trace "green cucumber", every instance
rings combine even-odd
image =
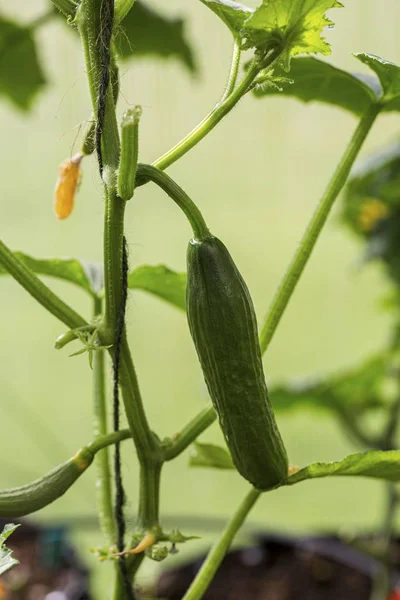
[[[42,478],[25,485],[0,491],[0,517],[19,517],[30,514],[43,508],[57,499],[67,491],[93,461],[94,454],[86,448],[75,456],[54,468]]]
[[[92,463],[97,452],[112,444],[122,441],[131,437],[131,431],[126,429],[100,436],[77,452],[73,457],[57,466],[41,478],[22,486],[0,490],[0,517],[21,517],[36,512],[58,499],[70,488]]]
[[[286,479],[288,474],[288,460],[284,444],[280,435],[269,399],[264,375],[254,308],[249,291],[229,252],[222,242],[214,237],[210,236],[200,240],[194,239],[189,243],[187,259],[187,311],[189,326],[210,395],[219,419],[220,425],[235,465],[240,474],[259,490],[271,489]]]

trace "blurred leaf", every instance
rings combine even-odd
[[[331,50],[329,45],[322,35],[324,29],[334,24],[326,16],[326,11],[343,5],[336,0],[263,0],[262,4],[255,11],[245,22],[243,36],[247,39],[243,48],[255,48],[257,54],[264,56],[272,48],[279,46],[282,52],[279,61],[285,71],[290,71],[290,61],[292,57],[301,53],[311,53],[330,54]]]
[[[221,469],[235,469],[232,459],[229,453],[225,448],[211,444],[206,444],[195,442],[191,449],[189,461],[189,466],[194,467],[201,467]]]
[[[396,142],[380,150],[361,163],[355,170],[346,188],[341,217],[343,221],[349,228],[366,242],[363,258],[363,262],[379,259],[383,261],[388,275],[398,284],[400,283],[400,246],[398,242],[400,235],[400,143]]]
[[[180,19],[171,19],[163,16],[142,2],[137,0],[132,8],[124,19],[115,39],[116,48],[120,58],[124,60],[143,55],[154,55],[167,58],[173,56],[182,61],[189,70],[193,72],[196,68],[193,51],[184,35],[184,21]]]
[[[319,409],[324,410],[333,408],[331,398],[327,390],[327,386],[322,382],[318,382],[310,380],[290,382],[275,386],[270,389],[270,395],[274,410],[278,412],[304,408]]]
[[[356,233],[368,238],[381,220],[385,220],[400,209],[400,142],[395,142],[378,150],[365,160],[358,164],[354,170],[347,186],[342,216],[343,221]],[[377,200],[385,206],[384,212],[378,210]]]
[[[371,357],[361,363],[361,365],[350,370],[339,374],[333,377],[328,379],[328,386],[332,396],[337,403],[342,404],[346,407],[353,407],[359,410],[364,409],[364,410],[378,408],[386,405],[393,400],[393,392],[397,394],[396,386],[391,387],[389,382],[395,382],[398,374],[394,368],[392,371],[392,364],[391,355],[387,352],[382,352]]]
[[[144,265],[137,268],[129,274],[128,281],[128,287],[131,289],[139,289],[155,295],[182,310],[186,310],[186,302],[185,298],[186,290],[186,274],[173,271],[162,265],[154,266]]]
[[[15,566],[19,564],[19,561],[12,557],[12,551],[8,549],[5,543],[9,537],[19,526],[14,524],[6,524],[0,536],[0,576]]]
[[[328,463],[314,463],[298,471],[287,479],[286,484],[291,485],[310,479],[332,476],[358,476],[376,478],[394,482],[400,481],[400,451],[370,451],[363,453],[355,454],[348,456],[341,461]]]
[[[68,281],[77,285],[93,295],[99,293],[103,287],[103,270],[101,265],[92,264],[76,259],[61,259],[57,258],[41,259],[36,259],[28,255],[20,252],[13,253],[34,272],[39,275],[49,276]],[[8,275],[8,272],[0,265],[0,275]]]
[[[300,57],[292,60],[290,76],[293,81],[279,88],[275,86],[266,85],[257,86],[253,93],[259,97],[275,94],[294,97],[304,102],[320,102],[340,107],[357,115],[362,115],[369,106],[378,99],[380,87],[374,77],[369,78],[351,74],[314,57]]]
[[[395,381],[396,373],[390,373],[390,360],[388,354],[382,353],[367,360],[359,367],[319,381],[313,380],[282,384],[271,388],[270,392],[271,400],[275,412],[307,407],[312,409],[327,410],[339,410],[343,408],[354,411],[358,416],[366,411],[384,407],[393,400],[388,382],[391,378]]]
[[[382,86],[383,94],[382,100],[386,105],[384,110],[390,111],[395,110],[400,110],[400,67],[397,65],[380,57],[371,54],[363,53],[359,53],[354,56],[376,73]]]
[[[235,37],[239,37],[245,21],[254,11],[250,8],[246,6],[230,0],[201,0],[202,3],[208,7],[224,22],[234,35]]]
[[[0,16],[0,95],[4,96],[20,109],[26,112],[30,109],[35,96],[47,81],[38,59],[36,45],[30,29],[12,21]]]

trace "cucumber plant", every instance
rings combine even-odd
[[[161,474],[164,466],[194,444],[191,465],[234,469],[250,482],[249,490],[184,596],[184,600],[201,599],[237,533],[255,503],[265,493],[315,478],[341,476],[366,476],[394,483],[400,481],[400,452],[386,445],[366,444],[371,449],[332,463],[315,463],[302,468],[290,465],[297,457],[288,457],[268,396],[261,358],[268,348],[334,204],[347,181],[364,142],[380,114],[400,110],[400,66],[365,52],[355,57],[371,70],[370,77],[359,77],[309,55],[330,55],[330,47],[324,36],[326,26],[332,26],[331,9],[343,8],[338,0],[265,0],[255,9],[227,0],[200,0],[231,30],[233,51],[228,80],[220,101],[190,133],[151,164],[138,163],[141,108],[129,109],[118,126],[119,64],[135,52],[171,54],[193,70],[196,64],[180,23],[164,20],[140,0],[52,0],[48,12],[29,26],[0,18],[1,52],[11,60],[2,60],[1,69],[11,69],[9,85],[1,84],[0,92],[22,109],[30,106],[37,91],[44,85],[45,75],[35,50],[35,29],[58,17],[80,37],[93,113],[79,153],[62,164],[56,188],[56,215],[65,219],[72,210],[82,161],[95,154],[104,193],[103,266],[90,265],[76,259],[39,259],[12,250],[0,240],[0,274],[9,274],[40,304],[68,328],[55,341],[58,350],[79,339],[94,373],[96,437],[71,459],[33,483],[0,492],[0,516],[29,514],[55,501],[71,487],[95,459],[100,476],[99,519],[108,546],[101,556],[115,562],[113,599],[136,598],[135,579],[144,557],[162,561],[176,545],[190,539],[176,531],[165,531],[160,503]],[[257,336],[257,323],[249,291],[226,247],[212,233],[195,201],[164,171],[201,142],[248,93],[265,100],[270,95],[291,96],[306,102],[323,102],[341,107],[354,115],[358,123],[331,178],[278,289]],[[125,306],[129,289],[141,288],[187,311],[189,325],[212,401],[175,436],[161,440],[149,423],[126,333]],[[181,209],[194,233],[188,248],[188,278],[165,267],[142,266],[129,273],[124,216],[132,196],[151,183],[157,185]],[[353,376],[358,386],[363,410],[373,406],[398,407],[387,399],[371,393],[376,382],[373,375],[385,371],[386,357],[377,356],[363,371],[333,381],[313,384],[312,392],[334,407],[352,435],[364,435],[346,402],[346,383]],[[140,472],[137,517],[130,541],[125,538],[124,494],[120,463],[120,443],[127,438],[133,441]],[[93,314],[85,319],[40,279],[41,274],[63,279],[81,287],[93,300]],[[195,441],[218,417],[229,451]],[[113,428],[107,421],[106,355],[113,365]],[[15,65],[18,59],[31,65],[30,81],[20,82]],[[129,429],[119,431],[119,396],[120,392]],[[302,402],[293,392],[281,387],[281,395],[288,404]],[[375,205],[375,215],[386,216],[384,209]],[[110,445],[115,447],[113,468],[109,456]],[[278,389],[272,393],[278,407]]]

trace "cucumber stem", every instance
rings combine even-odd
[[[143,164],[139,164],[137,170],[137,180],[142,181],[146,181],[151,180],[167,194],[179,207],[184,213],[191,225],[195,238],[199,240],[203,240],[211,235],[204,219],[199,209],[184,190],[169,176],[159,169],[152,165]]]
[[[240,42],[238,39],[234,38],[233,50],[230,71],[226,87],[223,95],[221,99],[221,103],[225,102],[225,101],[231,94],[234,90],[236,84],[240,63],[241,51],[240,46]]]
[[[216,413],[212,405],[205,408],[190,421],[172,440],[165,444],[165,460],[169,461],[175,458],[179,455],[206,429],[216,420]]]
[[[153,166],[163,170],[169,167],[201,141],[224,117],[239,101],[247,92],[260,70],[259,66],[253,65],[236,89],[227,97],[223,96],[223,101],[218,103],[215,107],[190,133],[167,152],[153,163]],[[271,59],[271,63],[275,60],[276,56]]]

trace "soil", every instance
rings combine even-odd
[[[14,532],[7,542],[7,546],[13,550],[13,556],[20,561],[20,565],[6,573],[0,579],[0,600],[91,600],[88,590],[89,586],[88,572],[79,562],[72,548],[66,540],[66,530],[62,527],[39,527],[23,521],[23,525]],[[0,532],[8,521],[0,519]],[[17,523],[22,521],[13,519],[12,522]]]
[[[377,557],[382,548],[382,541],[372,536],[357,537],[351,540],[334,536],[294,537],[264,534],[255,536],[255,542],[252,546],[235,550],[227,555],[205,595],[203,600],[370,600],[373,578],[382,566]],[[66,538],[67,530],[63,527],[39,527],[24,520],[23,525],[12,534],[8,544],[21,564],[0,578],[0,600],[92,600],[89,591],[89,578],[87,570],[81,565]],[[204,560],[204,555],[196,560],[173,569],[165,570],[158,579],[153,597],[166,600],[181,600]],[[400,600],[400,538],[392,541],[391,550],[391,583],[393,592],[389,600]],[[7,521],[0,520],[0,530]]]
[[[259,542],[252,547],[239,549],[228,554],[205,595],[203,600],[369,600],[374,576],[380,568],[380,561],[335,536],[328,537],[294,538],[269,535],[259,536]],[[181,600],[202,563],[204,556],[195,561],[173,570],[166,570],[159,578],[156,588],[156,597],[168,600]],[[400,600],[400,596],[395,590],[397,584],[400,580],[400,540],[395,540],[392,544],[392,579],[393,593],[390,600]],[[371,547],[372,538],[358,538],[357,542]]]

